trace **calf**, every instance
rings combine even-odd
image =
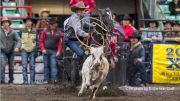
[[[109,65],[108,61],[104,55],[104,47],[100,47],[96,48],[91,47],[90,51],[91,53],[91,54],[85,61],[82,68],[82,85],[80,90],[78,94],[78,96],[81,96],[83,93],[86,87],[87,91],[89,88],[93,91],[92,92],[89,97],[89,98],[93,98],[94,100],[97,91],[99,87],[103,81],[106,77],[108,73],[109,69]]]

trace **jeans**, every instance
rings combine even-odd
[[[9,83],[12,83],[14,79],[13,75],[14,73],[14,53],[13,52],[9,53],[8,54],[2,51],[0,51],[0,70],[1,68],[0,75],[1,77],[0,78],[3,83],[5,80],[5,69],[7,61],[8,59],[9,73]]]
[[[34,83],[35,81],[35,53],[33,52],[27,52],[24,50],[22,50],[21,54],[22,60],[22,64],[23,70],[22,68],[23,74],[23,81],[26,82],[28,81],[27,70],[28,60],[29,58],[30,66],[30,83]]]
[[[142,83],[148,83],[147,75],[146,68],[144,64],[145,63],[138,63],[137,65],[138,71],[140,74],[140,78],[142,79]]]
[[[70,40],[66,40],[65,43],[74,53],[77,53],[75,54],[79,57],[84,57],[85,53],[84,55],[84,50],[79,47],[80,43],[78,41]]]
[[[45,50],[48,52],[45,54],[43,54],[44,68],[44,81],[49,81],[49,77],[51,77],[51,80],[57,80],[58,78],[57,79],[58,73],[57,65],[56,56],[56,51],[54,50]]]
[[[147,77],[147,75],[145,67],[143,63],[137,63],[136,65],[128,66],[127,71],[126,78],[127,76],[127,81],[130,86],[139,86],[137,85],[136,84],[137,81],[136,81],[138,77],[136,76],[139,72],[140,74],[140,79],[143,81],[140,83],[144,83],[144,84],[148,82]]]

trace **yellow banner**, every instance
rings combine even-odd
[[[164,44],[153,44],[152,57],[152,82],[155,83],[163,83],[172,84],[176,84],[180,83],[180,44],[166,44],[162,43]]]

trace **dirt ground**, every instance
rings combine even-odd
[[[91,101],[88,97],[88,93],[87,93],[82,97],[77,97],[78,90],[76,88],[72,87],[67,84],[63,84],[53,85],[49,84],[45,85],[17,85],[9,84],[11,85],[5,84],[7,85],[0,85],[0,101]],[[180,101],[180,85],[159,85],[155,84],[157,85],[149,85],[146,87],[132,87],[124,86],[119,88],[114,86],[112,87],[108,87],[108,89],[104,90],[100,89],[97,95],[97,98],[93,101]]]

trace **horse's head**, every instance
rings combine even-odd
[[[113,23],[113,19],[112,14],[110,8],[106,8],[102,9],[98,9],[100,18],[103,22],[108,28],[109,31],[112,32],[114,28]]]

